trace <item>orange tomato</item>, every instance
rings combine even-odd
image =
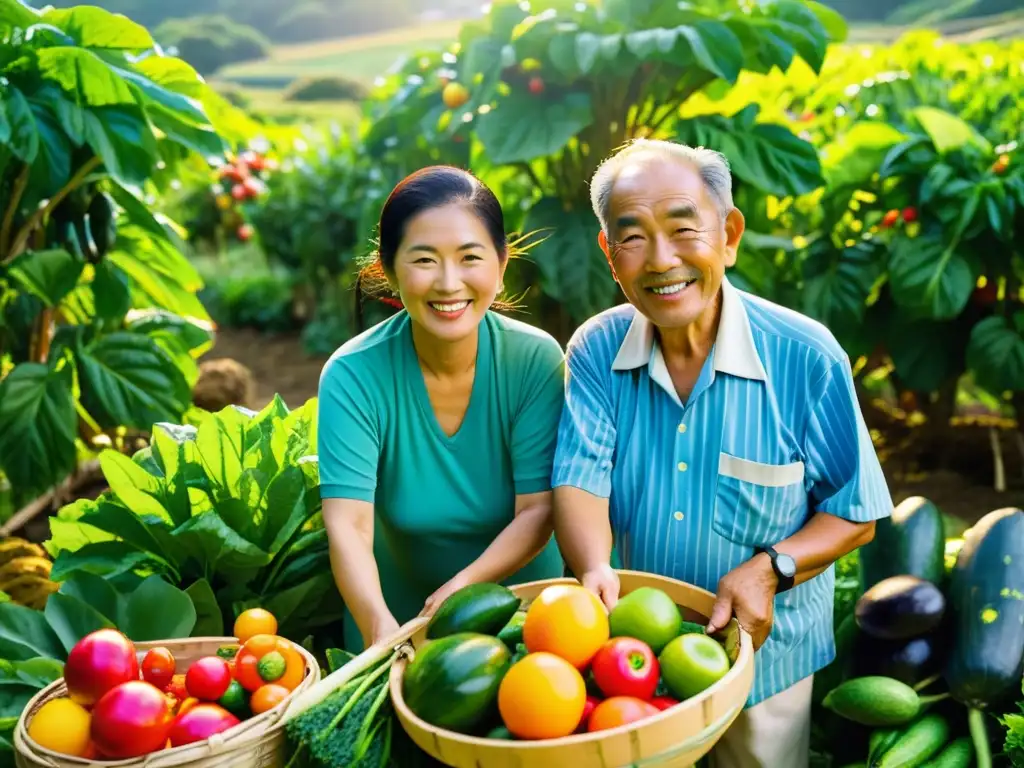
[[[278,636],[269,634],[258,634],[254,635],[244,642],[243,647],[248,650],[257,657],[261,657],[267,653],[276,649],[279,642]]]
[[[523,641],[529,652],[550,652],[566,660],[579,669],[585,668],[610,635],[608,613],[600,599],[590,590],[578,585],[555,585],[544,590],[530,605],[523,626]]]
[[[276,618],[269,612],[261,608],[253,608],[243,611],[236,619],[233,629],[234,634],[240,643],[244,643],[254,636],[259,634],[276,635],[278,628]]]
[[[254,715],[257,715],[270,710],[285,699],[290,693],[289,689],[277,684],[272,683],[270,684],[264,684],[253,693],[250,699],[250,708]]]
[[[658,713],[662,711],[652,704],[636,697],[618,696],[606,699],[598,703],[593,710],[588,721],[588,731],[592,732],[614,728],[641,720]]]
[[[238,654],[235,661],[235,666],[234,677],[247,691],[254,692],[265,683],[258,671],[258,666],[259,658],[247,649],[243,648]]]
[[[285,659],[286,665],[284,674],[273,683],[290,691],[295,690],[304,680],[306,669],[305,659],[291,643],[283,638],[279,638],[277,649]]]
[[[586,704],[586,684],[579,670],[563,658],[547,652],[530,653],[512,666],[505,675],[499,687],[498,706],[504,724],[512,734],[521,739],[545,739],[562,737],[573,733],[579,724]]]

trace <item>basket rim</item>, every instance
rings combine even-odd
[[[521,752],[597,742],[638,731],[650,726],[691,714],[692,710],[748,672],[747,667],[755,663],[752,636],[739,626],[740,650],[736,661],[725,675],[705,690],[680,702],[689,706],[674,712],[675,707],[663,710],[640,721],[594,732],[576,733],[552,739],[502,742],[502,748]],[[433,734],[438,738],[471,746],[493,747],[496,740],[461,733],[432,725],[418,717],[406,704],[402,692],[403,675],[408,663],[406,654],[400,654],[389,671],[390,698],[399,717],[407,720],[423,731]],[[641,571],[617,569],[619,575],[638,576],[680,584],[714,598],[714,593],[687,582]],[[573,577],[561,577],[513,585],[513,589],[532,588],[543,585],[580,583]],[[406,641],[402,646],[407,647],[411,641]]]
[[[322,672],[319,663],[312,654],[298,643],[288,640],[306,661],[308,673],[298,687],[273,708],[243,721],[228,730],[235,732],[225,737],[223,733],[202,741],[171,748],[165,748],[132,758],[97,760],[59,753],[37,744],[28,734],[29,713],[38,708],[40,702],[53,698],[53,693],[65,686],[63,675],[36,693],[28,702],[19,716],[13,735],[14,751],[40,762],[43,758],[52,764],[70,764],[86,766],[133,767],[147,765],[158,758],[162,761],[177,759],[182,766],[191,760],[215,756],[210,751],[211,744],[217,743],[224,752],[240,749],[269,735],[273,730],[284,726],[283,716],[294,697],[319,680]],[[224,645],[238,644],[238,638],[229,636],[199,636],[164,640],[132,641],[137,656],[143,656],[144,652],[157,647],[165,647],[170,650],[187,645],[218,648]]]

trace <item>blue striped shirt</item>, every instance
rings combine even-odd
[[[721,577],[755,555],[755,548],[776,544],[800,530],[817,510],[864,523],[891,514],[891,497],[856,398],[848,357],[829,331],[814,320],[741,291],[724,280],[718,336],[685,405],[679,399],[657,342],[654,325],[630,305],[617,306],[590,319],[577,331],[567,346],[566,403],[560,423],[552,485],[576,487],[609,500],[611,526],[623,567],[666,575],[714,592]],[[771,635],[755,656],[755,680],[747,707],[784,690],[828,664],[835,656],[833,628],[834,568],[777,596]]]

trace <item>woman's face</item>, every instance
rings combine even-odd
[[[459,340],[475,332],[480,321],[500,291],[506,262],[498,253],[486,228],[470,208],[458,203],[427,210],[410,220],[395,258],[394,274],[389,277],[397,289],[410,318],[433,336],[446,341]]]

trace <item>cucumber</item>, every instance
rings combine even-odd
[[[880,581],[893,576],[911,575],[938,585],[943,584],[945,573],[944,568],[945,536],[941,512],[933,503],[920,496],[907,498],[895,508],[891,517],[877,520],[873,540],[859,549],[864,589],[869,589]]]
[[[945,718],[938,714],[932,713],[924,716],[912,723],[874,765],[878,768],[919,768],[940,751],[949,736],[949,726]]]
[[[494,636],[505,627],[521,605],[520,599],[507,587],[494,583],[480,583],[466,586],[449,596],[441,605],[432,617],[426,629],[426,639],[432,640],[467,632]]]
[[[507,624],[498,632],[497,637],[507,645],[511,651],[515,651],[517,645],[523,642],[523,628],[526,616],[526,612],[518,609],[509,620]]]
[[[939,587],[928,581],[909,575],[901,575],[882,580],[866,591],[857,601],[855,608],[855,616],[858,627],[870,636],[883,640],[907,640],[927,634],[940,626],[946,607],[946,600]]]
[[[943,674],[953,697],[970,708],[981,710],[1019,689],[1024,671],[1024,511],[1014,508],[1005,508],[988,513],[965,535],[965,541],[950,577],[949,594],[951,635],[947,662]]]
[[[970,768],[974,755],[974,749],[970,738],[965,736],[955,739],[944,747],[941,752],[924,764],[921,768]]]
[[[902,732],[900,729],[891,728],[889,729],[880,729],[873,731],[869,739],[869,749],[867,761],[870,766],[875,761],[880,760],[882,756],[898,739]]]
[[[922,700],[913,688],[895,679],[879,676],[866,676],[851,679],[841,684],[828,693],[822,701],[822,706],[851,721],[869,727],[888,727],[902,725],[914,719],[920,712]]]
[[[437,727],[459,732],[467,733],[495,712],[499,686],[511,663],[511,654],[505,644],[495,637],[474,633],[461,633],[428,642],[417,650],[413,659],[405,670],[403,680],[403,696],[409,709],[423,720]]]

